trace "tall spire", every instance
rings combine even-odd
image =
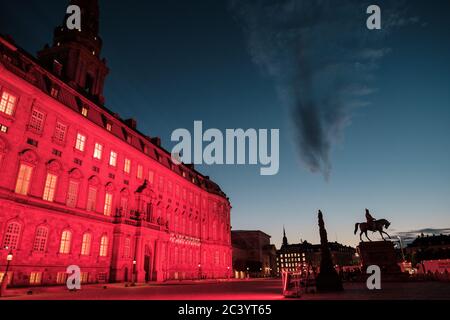
[[[283,246],[287,246],[288,244],[288,243],[287,239],[284,224],[283,227]]]
[[[109,71],[106,65],[105,59],[101,59],[102,40],[99,35],[99,9],[98,0],[70,0],[69,5],[76,5],[80,7],[81,13],[81,31],[76,29],[71,30],[67,28],[66,21],[71,14],[64,13],[64,19],[62,25],[55,28],[54,33],[53,44],[50,48],[47,44],[42,51],[38,52],[38,58],[43,66],[56,73],[70,85],[96,102],[102,104],[104,103],[103,90],[105,78]],[[63,67],[58,67],[59,72],[55,72],[55,61]]]

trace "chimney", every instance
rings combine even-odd
[[[135,119],[131,118],[129,119],[127,119],[124,121],[127,126],[134,130],[136,130],[137,126],[137,123]]]
[[[161,145],[161,138],[159,137],[152,137],[154,138],[150,138],[150,140],[153,144],[158,146],[159,148]]]

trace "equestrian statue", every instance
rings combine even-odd
[[[362,236],[363,232],[369,241],[373,241],[367,236],[367,231],[371,231],[374,232],[378,231],[380,234],[383,240],[386,241],[386,240],[383,235],[384,234],[385,234],[391,239],[390,235],[382,229],[387,229],[390,225],[389,221],[385,219],[374,219],[371,215],[368,209],[365,209],[366,213],[365,212],[367,222],[357,223],[356,222],[355,227],[354,234],[356,235],[359,226],[360,232],[360,239],[363,243]]]

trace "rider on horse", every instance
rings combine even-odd
[[[377,221],[376,219],[372,217],[368,209],[366,207],[365,212],[365,214],[368,226],[374,229],[376,225],[375,226],[375,221]]]

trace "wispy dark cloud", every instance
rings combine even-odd
[[[370,95],[377,91],[373,79],[381,59],[392,50],[383,46],[379,40],[388,35],[393,28],[416,22],[419,18],[409,19],[404,17],[403,12],[397,9],[398,5],[382,5],[382,10],[386,12],[382,31],[370,31],[366,28],[367,10],[369,2],[358,0],[335,1],[331,0],[231,0],[231,7],[244,29],[248,42],[248,48],[254,63],[261,67],[264,73],[275,79],[278,93],[284,104],[291,108],[296,130],[295,137],[301,159],[308,169],[313,172],[321,172],[327,179],[331,171],[331,151],[334,144],[341,140],[344,130],[352,122],[352,111],[356,108],[370,104]]]

